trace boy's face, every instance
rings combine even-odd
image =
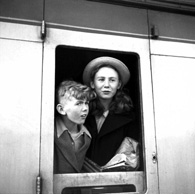
[[[74,97],[70,97],[66,99],[62,106],[63,106],[63,108],[64,112],[68,119],[74,123],[79,124],[83,124],[85,121],[89,111],[89,102],[86,100],[79,100]]]

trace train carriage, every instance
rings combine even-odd
[[[195,193],[195,116],[195,79],[194,75],[195,69],[195,1],[182,0],[178,1],[174,0],[159,1],[149,0],[55,0],[20,0],[16,1],[6,0],[0,0],[0,86],[1,90],[0,111],[0,194],[65,194],[71,191],[78,190],[82,193],[141,193],[156,194]],[[95,57],[107,55],[118,58],[126,64],[132,75],[127,87],[130,91],[136,110],[136,115],[138,119],[138,130],[141,134],[141,168],[135,171],[117,172],[105,172],[62,174],[53,174],[54,113],[55,91],[56,86],[62,79],[70,77],[78,81],[82,81],[81,76],[85,65]]]

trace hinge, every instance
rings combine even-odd
[[[36,178],[36,194],[41,194],[42,192],[42,179],[40,175],[39,174]]]
[[[44,20],[43,19],[41,26],[41,38],[43,41],[46,37],[46,24]]]
[[[153,25],[151,28],[151,38],[154,39],[158,39],[159,35],[159,31],[157,27],[158,26]]]

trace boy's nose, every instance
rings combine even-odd
[[[89,107],[88,104],[83,104],[83,110],[86,110],[84,111],[88,110]]]

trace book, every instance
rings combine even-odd
[[[136,169],[136,165],[134,168],[134,165],[130,165],[129,160],[128,162],[128,157],[124,154],[117,154],[105,165],[104,166],[100,166],[88,158],[85,158],[84,165],[84,170],[88,172],[98,172],[119,171],[132,171]],[[134,156],[132,156],[136,159],[134,160],[138,159]],[[135,163],[137,163],[136,160]]]
[[[120,153],[122,154],[116,154],[106,165],[101,167],[102,169],[102,171],[126,171],[135,170],[137,166],[137,160],[138,158],[135,153],[131,153],[130,155],[126,155],[125,153]]]

